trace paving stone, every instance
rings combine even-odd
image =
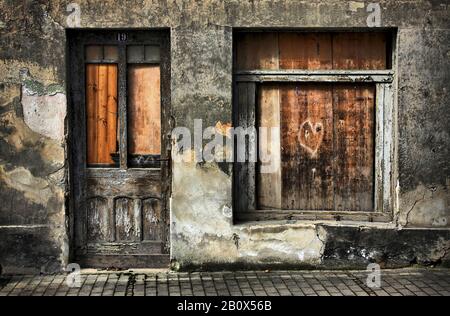
[[[81,275],[81,287],[71,287],[66,284],[66,274],[50,275],[22,276],[17,275],[7,276],[0,276],[0,296],[124,296],[178,296],[182,295],[187,296],[286,296],[346,296],[429,296],[450,295],[450,270],[403,269],[405,270],[383,270],[381,277],[382,286],[378,288],[370,288],[365,284],[367,275],[360,271],[351,272],[301,271],[274,271],[270,272],[252,271],[239,272],[169,273],[145,274],[123,273],[119,272],[109,273],[90,273]]]

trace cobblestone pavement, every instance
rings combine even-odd
[[[183,273],[152,271],[125,271],[121,272],[83,271],[80,276],[81,280],[81,287],[68,287],[66,283],[66,274],[29,276],[7,275],[0,276],[0,296],[99,296],[168,296],[193,296],[230,296],[268,296],[277,295],[288,296],[292,295],[303,296],[437,296],[450,294],[450,270],[440,269],[402,269],[398,270],[381,270],[381,287],[377,289],[366,286],[368,272],[362,271],[278,271],[268,272],[260,271]]]

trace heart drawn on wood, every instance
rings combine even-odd
[[[318,122],[314,124],[308,119],[300,125],[298,137],[300,144],[311,156],[311,158],[316,158],[318,150],[322,142],[324,134],[323,126],[321,122]]]

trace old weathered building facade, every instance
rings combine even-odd
[[[371,261],[385,267],[448,264],[450,257],[449,161],[450,135],[450,3],[444,0],[320,1],[287,0],[269,1],[212,1],[147,0],[123,1],[16,1],[0,1],[0,266],[4,272],[62,271],[70,263],[80,263],[82,267],[146,267],[170,265],[175,269],[268,266],[302,268],[365,268]],[[170,135],[173,128],[186,127],[194,135],[195,120],[201,120],[203,129],[210,126],[223,135],[231,125],[263,126],[280,125],[282,139],[277,141],[279,173],[261,177],[254,165],[200,160],[195,148],[182,154],[196,159],[184,161],[174,159],[178,149]],[[288,143],[290,129],[306,133]]]

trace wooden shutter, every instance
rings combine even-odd
[[[237,213],[255,210],[325,210],[348,211],[374,211],[374,168],[375,84],[358,83],[352,84],[330,83],[268,83],[263,82],[236,82],[235,123],[240,126],[268,127],[278,125],[282,128],[279,142],[266,145],[271,148],[279,148],[279,170],[272,174],[262,174],[251,164],[235,163],[235,195],[238,201]],[[235,72],[253,70],[244,74],[248,76],[266,70],[292,70],[380,70],[390,68],[388,40],[389,36],[386,32],[251,32],[235,34]],[[254,123],[249,117],[255,117]]]
[[[257,209],[318,210],[373,211],[374,155],[374,120],[375,90],[373,85],[323,84],[280,84],[275,87],[270,84],[261,86],[257,105],[260,125],[266,126],[275,121],[277,116],[273,111],[269,113],[268,109],[279,109],[281,128],[281,173],[256,174]]]

